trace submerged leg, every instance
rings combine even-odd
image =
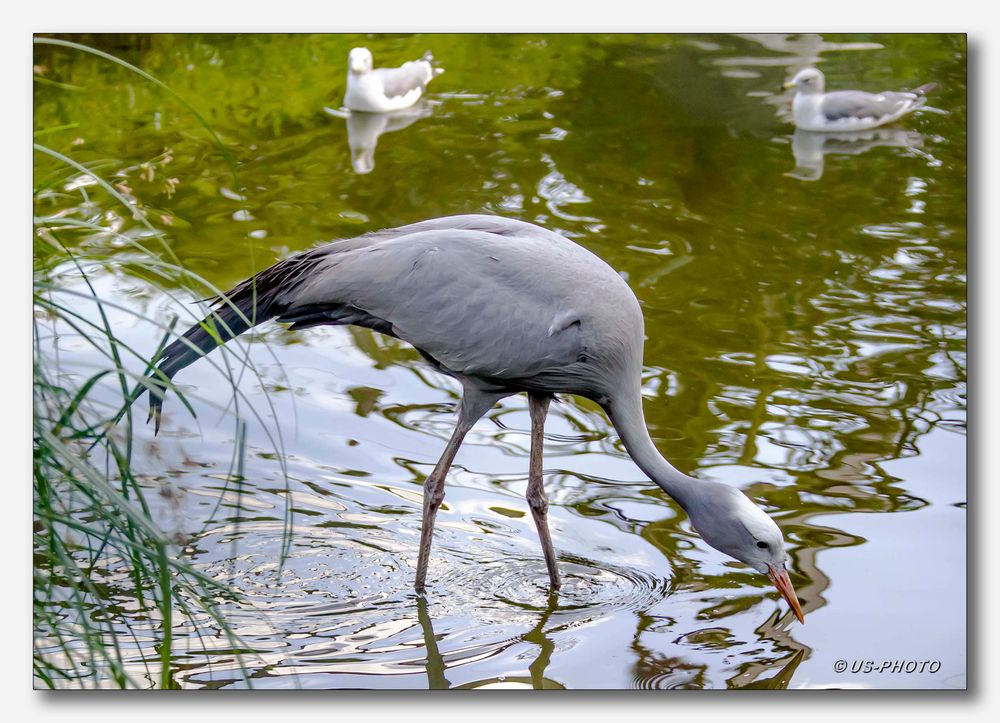
[[[542,466],[544,425],[551,397],[529,394],[529,407],[531,419],[531,444],[529,470],[529,480],[526,496],[539,536],[545,559],[552,588],[559,588],[560,582],[555,553],[548,528],[547,518],[548,500],[544,490]]]
[[[495,403],[499,398],[468,387],[464,391],[459,410],[459,418],[451,438],[436,466],[424,482],[423,503],[423,515],[415,587],[417,592],[424,592],[434,525],[436,514],[444,499],[444,484],[447,473],[465,436],[479,418],[480,419]]]

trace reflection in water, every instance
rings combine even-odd
[[[546,633],[545,628],[551,616],[559,608],[558,597],[550,593],[545,607],[538,615],[537,620],[530,630],[506,645],[512,645],[522,641],[537,646],[537,654],[528,666],[529,675],[503,675],[465,682],[455,687],[462,689],[530,688],[537,689],[564,689],[563,685],[556,681],[545,677],[545,669],[549,664],[556,644]],[[420,595],[416,602],[418,619],[423,635],[427,657],[426,671],[429,689],[448,689],[454,687],[444,675],[448,667],[439,649],[426,599]]]
[[[744,676],[751,677],[751,682],[743,684],[736,684],[732,687],[747,689],[763,689],[772,690],[787,689],[797,668],[804,658],[804,650],[796,652],[785,661],[783,661],[783,666],[772,676],[768,678],[756,678],[755,673],[751,672],[744,673]]]
[[[641,660],[636,669],[635,687],[649,689],[704,688],[708,682],[706,675],[708,671],[707,666],[694,665],[685,657],[667,657],[646,650],[637,642],[635,646]],[[798,649],[791,654],[771,660],[756,660],[741,667],[740,672],[725,683],[727,688],[734,689],[785,689],[789,687],[796,670],[807,655],[807,650]],[[721,650],[726,647],[727,637],[723,628],[701,630],[697,636],[688,636],[688,641],[715,647]],[[760,677],[769,673],[774,673],[768,677]]]
[[[432,623],[427,610],[427,599],[420,595],[417,599],[417,609],[418,621],[422,630],[427,659],[426,669],[429,689],[449,689],[452,685],[445,676],[446,666],[438,648],[437,639],[434,633]]]
[[[797,33],[793,34],[775,33],[751,34],[742,34],[742,38],[755,42],[772,52],[795,55],[802,67],[808,67],[821,61],[821,53],[833,51],[869,51],[882,49],[884,46],[880,43],[868,41],[834,41],[815,33]],[[765,64],[774,58],[757,58],[756,62]],[[747,62],[755,62],[752,58]]]
[[[371,173],[375,166],[375,152],[378,140],[382,134],[405,129],[419,120],[432,114],[432,109],[426,101],[422,100],[413,106],[395,111],[380,113],[371,113],[355,111],[342,111],[326,108],[327,114],[345,118],[352,166],[355,172],[360,175]]]
[[[919,133],[898,128],[876,128],[864,131],[827,133],[797,129],[792,136],[792,149],[796,166],[794,171],[785,174],[806,181],[819,180],[823,175],[825,155],[860,155],[876,147],[919,148],[923,145],[923,136]]]

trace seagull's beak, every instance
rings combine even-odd
[[[768,572],[768,576],[784,599],[786,600],[800,623],[804,624],[804,615],[789,577],[787,570],[783,567],[779,569],[769,567]]]
[[[792,80],[790,80],[783,83],[782,88],[786,90],[794,87],[796,83]]]

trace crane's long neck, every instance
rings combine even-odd
[[[640,389],[610,400],[604,407],[610,419],[630,456],[645,474],[687,510],[690,504],[698,494],[699,486],[704,484],[676,469],[660,454],[651,439],[646,426],[643,413]]]

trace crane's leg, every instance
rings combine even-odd
[[[544,490],[542,465],[543,455],[544,425],[550,400],[548,396],[529,394],[529,408],[531,419],[531,444],[529,468],[529,480],[526,496],[539,536],[545,559],[552,588],[559,588],[560,579],[556,562],[556,557],[549,532],[547,518],[548,500]]]
[[[489,394],[466,386],[459,409],[459,418],[450,440],[436,466],[424,482],[423,503],[423,516],[415,586],[416,591],[422,593],[424,589],[436,514],[444,499],[444,484],[447,473],[467,433],[472,427],[503,395]]]

